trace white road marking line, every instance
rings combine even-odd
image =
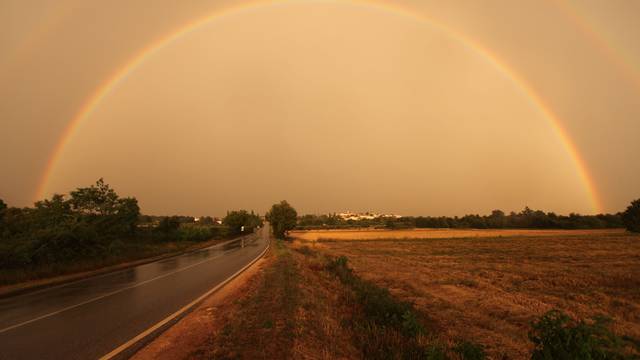
[[[44,319],[61,313],[102,299],[119,293],[130,289],[135,288],[156,280],[175,274],[221,257],[226,254],[222,254],[185,267],[179,269],[174,271],[133,285],[108,293],[99,296],[74,305],[69,306],[57,311],[46,314],[38,317],[0,330],[0,334],[19,327]]]
[[[145,266],[178,257],[210,250],[218,247],[222,247],[228,244],[239,241],[242,238],[238,238],[230,240],[221,243],[212,245],[208,247],[185,252],[180,254],[173,255],[153,261],[133,266],[115,270],[100,274],[66,282],[57,285],[47,286],[42,289],[31,291],[25,294],[16,295],[16,297],[25,296],[29,296],[31,295],[49,291],[55,289],[93,280],[128,271],[133,268]]]
[[[132,339],[100,358],[99,360],[109,360],[115,357],[133,345],[151,334],[160,328],[184,313],[210,295],[218,290],[236,277],[252,265],[262,257],[270,247],[269,242],[267,242],[267,245],[263,251],[254,259],[251,262],[219,284],[189,304],[183,307],[176,312],[141,333]]]

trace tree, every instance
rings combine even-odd
[[[631,203],[627,208],[622,214],[622,221],[628,231],[640,233],[640,199],[638,199],[631,202]]]
[[[200,218],[199,223],[205,225],[212,225],[214,224],[214,220],[212,217],[208,216],[203,216],[201,217]]]
[[[297,212],[287,201],[283,200],[278,204],[274,204],[271,209],[266,215],[266,219],[271,223],[272,229],[274,236],[281,239],[285,238],[287,232],[295,228],[297,219]]]
[[[47,199],[36,202],[34,211],[32,212],[33,222],[34,225],[40,228],[44,228],[50,226],[59,226],[73,222],[73,214],[69,202],[65,199],[64,195],[58,194],[54,194],[51,199]]]
[[[118,199],[114,216],[114,225],[118,227],[117,232],[131,235],[135,234],[140,216],[140,209],[136,198],[129,197]]]
[[[6,203],[1,199],[0,200],[0,238],[4,237],[3,236],[5,225],[4,220],[5,214],[7,207]]]
[[[158,226],[156,228],[158,231],[164,234],[170,234],[176,231],[177,231],[180,226],[180,224],[179,217],[175,216],[168,217],[167,215],[167,217],[163,217],[159,222]]]
[[[245,224],[249,215],[246,210],[240,210],[234,211],[227,212],[227,214],[221,223],[229,228],[230,235],[237,235],[242,232],[242,228]]]
[[[259,217],[252,212],[250,213],[245,210],[239,210],[237,211],[231,211],[227,213],[226,217],[222,220],[223,225],[228,227],[231,235],[238,235],[242,233],[242,227],[244,227],[245,231],[251,231],[257,226],[261,225],[261,221]]]
[[[0,224],[2,223],[4,216],[5,210],[6,212],[7,207],[6,203],[1,199],[0,200]]]
[[[79,188],[69,194],[71,198],[69,201],[73,210],[85,215],[112,215],[116,210],[115,208],[118,200],[118,196],[101,177],[96,183],[96,184],[86,188]]]
[[[132,235],[136,229],[140,214],[140,210],[136,198],[120,198],[114,190],[101,178],[95,184],[85,188],[79,188],[71,192],[68,204],[79,220],[92,225],[100,234],[127,235]],[[54,197],[52,201],[58,199]]]

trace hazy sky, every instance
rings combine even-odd
[[[0,99],[0,197],[13,206],[29,206],[37,196],[49,162],[69,124],[92,96],[144,49],[154,49],[115,84],[81,121],[59,155],[44,187],[44,196],[88,185],[103,176],[119,193],[138,197],[144,213],[163,214],[222,215],[227,209],[246,208],[264,212],[270,204],[286,198],[302,213],[367,210],[405,214],[442,215],[486,213],[495,208],[518,211],[526,205],[560,213],[622,210],[631,199],[640,197],[640,37],[640,2],[587,0],[477,1],[384,1],[169,1],[3,0],[0,7]],[[575,148],[595,191],[590,191],[549,114],[556,118]],[[163,42],[188,24],[221,11],[197,28]]]

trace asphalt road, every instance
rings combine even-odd
[[[179,256],[59,286],[0,300],[0,359],[94,359],[102,357],[179,310],[231,276],[253,260],[265,249],[268,243],[268,223],[257,234],[252,235],[243,242],[238,240]]]

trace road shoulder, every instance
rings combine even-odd
[[[204,300],[200,305],[171,327],[137,352],[132,358],[137,360],[156,359],[183,359],[195,357],[202,350],[202,346],[208,342],[212,335],[221,331],[222,315],[235,304],[236,300],[256,287],[260,280],[265,268],[273,262],[273,258],[269,249],[268,253],[216,292]]]

